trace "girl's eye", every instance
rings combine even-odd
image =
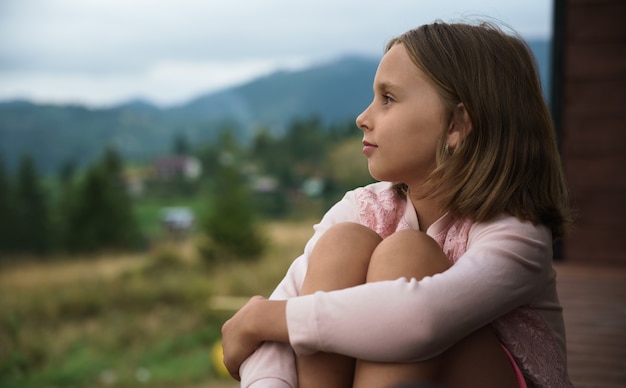
[[[395,101],[394,100],[391,96],[387,95],[385,95],[383,96],[384,102],[385,106],[386,105],[391,103]]]

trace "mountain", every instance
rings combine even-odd
[[[200,97],[183,106],[172,109],[168,112],[180,120],[203,121],[225,120],[236,117],[238,121],[248,127],[265,126],[281,131],[294,117],[309,117],[316,114],[326,123],[353,118],[368,104],[371,98],[371,85],[377,66],[377,60],[358,57],[347,57],[337,61],[297,72],[279,72],[238,87]]]
[[[34,158],[40,170],[45,173],[56,172],[62,164],[70,160],[80,165],[87,163],[100,156],[101,150],[108,145],[113,146],[126,157],[134,160],[147,159],[170,151],[176,135],[184,134],[192,145],[212,141],[226,124],[233,129],[242,141],[248,141],[257,128],[264,127],[279,136],[293,119],[317,116],[326,124],[353,119],[369,104],[372,96],[371,85],[379,59],[350,56],[299,71],[275,73],[238,86],[201,96],[183,105],[162,109],[142,100],[134,100],[112,108],[96,109],[73,105],[39,105],[24,101],[0,102],[0,152],[9,168],[14,168],[22,155],[28,153]],[[536,56],[546,89],[549,64],[549,41],[532,41],[530,45]]]
[[[10,168],[14,168],[22,154],[27,153],[33,156],[40,170],[47,173],[57,171],[62,164],[71,160],[81,165],[99,157],[100,151],[107,145],[113,146],[128,158],[143,159],[169,152],[177,134],[184,134],[192,145],[212,141],[225,125],[234,129],[242,141],[248,141],[257,127],[264,126],[279,136],[293,119],[317,116],[326,124],[355,118],[371,99],[371,84],[377,65],[376,58],[347,57],[339,60],[296,72],[278,72],[243,85],[199,97],[186,104],[166,109],[161,109],[143,100],[134,100],[112,108],[96,109],[73,105],[39,105],[24,101],[0,102],[0,152]]]

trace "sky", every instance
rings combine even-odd
[[[348,55],[360,55],[380,58],[386,42],[391,38],[419,25],[437,20],[454,21],[494,20],[511,27],[527,39],[551,37],[552,1],[548,0],[317,0],[313,1],[293,0],[0,0],[0,101],[23,99],[41,103],[64,104],[68,103],[96,107],[113,106],[134,99],[142,99],[163,107],[182,104],[200,95],[237,85],[279,70],[297,70]]]

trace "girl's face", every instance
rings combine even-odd
[[[357,117],[356,124],[364,132],[363,145],[363,153],[368,157],[368,168],[372,177],[380,181],[401,182],[417,188],[434,168],[436,163],[436,150],[440,138],[444,132],[444,123],[445,110],[437,91],[426,76],[411,60],[403,44],[396,44],[385,54],[380,63],[374,79],[374,98],[371,104]]]

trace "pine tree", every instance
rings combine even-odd
[[[172,150],[175,155],[179,155],[184,156],[189,154],[191,150],[187,136],[183,132],[179,132],[174,138]]]
[[[223,152],[220,158],[220,162],[213,177],[214,187],[213,191],[211,211],[207,213],[201,223],[202,231],[207,235],[219,252],[224,252],[234,255],[239,258],[250,259],[258,257],[262,252],[265,246],[265,242],[256,223],[256,216],[252,202],[250,191],[241,172],[237,162],[237,155],[238,145],[230,132],[224,131],[221,135],[219,145]],[[209,256],[217,254],[213,251],[208,253]]]
[[[76,176],[77,166],[74,161],[66,161],[61,167],[58,175],[59,189],[59,193],[53,209],[52,216],[53,234],[54,248],[65,251],[70,249],[72,229],[70,219],[73,213],[73,209],[76,204]]]
[[[138,241],[138,231],[132,208],[132,203],[122,179],[122,162],[116,151],[108,148],[100,161],[89,167],[83,179],[78,185],[75,193],[76,201],[71,210],[68,238],[69,249],[73,251],[94,251],[107,248],[120,249],[134,248]]]
[[[126,248],[131,248],[137,245],[139,235],[138,229],[133,210],[132,201],[123,178],[123,166],[121,158],[115,149],[111,148],[106,148],[102,163],[106,180],[108,198],[110,206],[110,244],[115,247]]]
[[[15,248],[15,240],[14,236],[15,226],[15,214],[12,199],[12,190],[10,177],[4,163],[4,159],[2,155],[0,155],[0,257],[13,252]]]
[[[16,202],[15,241],[16,247],[19,251],[42,255],[48,252],[50,240],[49,217],[47,199],[40,184],[40,178],[37,172],[32,158],[28,155],[24,155],[19,164],[16,182],[16,191],[15,204]]]
[[[234,166],[225,166],[218,171],[215,181],[219,188],[214,193],[212,210],[205,219],[202,226],[204,231],[217,246],[241,258],[255,258],[264,250],[264,241],[256,224],[255,215],[249,191],[244,183],[240,174]]]

